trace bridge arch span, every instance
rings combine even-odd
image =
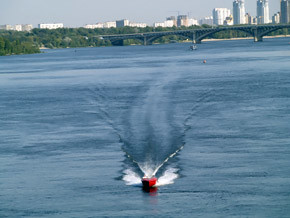
[[[262,37],[268,35],[268,34],[278,30],[281,29],[286,29],[286,27],[279,27],[275,28],[267,29],[260,33],[261,38]]]
[[[136,39],[142,42],[146,45],[152,44],[152,42],[164,36],[175,35],[190,39],[195,43],[201,43],[202,40],[211,35],[218,32],[225,31],[239,31],[244,32],[254,37],[255,42],[263,41],[263,36],[264,36],[272,32],[277,30],[286,28],[290,28],[290,24],[286,24],[274,25],[266,24],[268,25],[249,25],[225,27],[207,28],[199,29],[177,30],[173,31],[155,32],[140,33],[132,34],[114,35],[110,35],[96,36],[102,38],[105,40],[110,40],[114,44],[122,44],[123,40],[130,39]]]
[[[201,43],[202,40],[217,33],[225,31],[230,31],[228,30],[239,32],[243,32],[252,36],[253,36],[253,32],[251,30],[247,29],[230,29],[226,28],[228,29],[222,28],[217,28],[210,31],[210,30],[205,32],[201,32],[200,34],[197,33],[195,38],[194,43]]]
[[[193,38],[188,35],[189,34],[181,33],[180,33],[176,32],[178,33],[173,33],[164,35],[160,35],[148,37],[146,39],[146,44],[149,45],[153,43],[154,41],[159,39],[163,37],[170,36],[176,36],[183,37],[185,39],[191,39]]]

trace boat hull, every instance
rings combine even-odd
[[[156,177],[151,177],[153,178],[142,178],[142,183],[144,188],[150,188],[156,185],[157,179]]]

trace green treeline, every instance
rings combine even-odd
[[[151,27],[141,28],[129,27],[96,29],[74,28],[65,28],[52,30],[44,29],[34,29],[30,32],[4,31],[0,31],[0,55],[25,54],[37,53],[41,51],[38,49],[43,47],[48,48],[65,48],[88,47],[111,46],[111,42],[101,39],[99,35],[129,34],[139,33],[154,32],[167,31],[209,28],[211,27],[207,25],[201,25],[203,26],[180,27],[164,28],[160,27],[156,28]],[[221,31],[210,36],[207,38],[222,39],[246,37],[252,37],[249,34],[241,31]],[[178,42],[186,40],[185,37],[172,35],[173,36],[164,36],[154,41],[154,43],[163,43]],[[290,29],[282,29],[271,33],[268,35],[286,35]],[[135,39],[124,40],[124,45],[142,44],[143,43]]]
[[[9,39],[5,37],[1,37],[0,35],[0,56],[6,55],[21,54],[27,54],[40,53],[39,47],[36,45],[25,40],[13,39]]]

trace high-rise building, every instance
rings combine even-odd
[[[253,17],[248,13],[246,13],[245,18],[245,24],[254,24]]]
[[[281,13],[280,22],[283,23],[289,23],[290,21],[290,0],[282,0],[281,3]]]
[[[275,13],[272,17],[272,23],[275,24],[279,24],[280,22],[280,12]]]
[[[226,20],[226,18],[230,16],[231,12],[230,14],[230,9],[224,8],[214,8],[213,11],[213,24],[218,25],[223,25],[225,20]]]
[[[257,16],[258,24],[265,24],[269,23],[269,5],[268,0],[257,0]]]
[[[233,19],[234,25],[243,24],[245,24],[245,7],[244,0],[235,0],[233,3]]]
[[[177,18],[177,26],[179,27],[184,26],[188,27],[188,16],[186,15],[179,15]]]

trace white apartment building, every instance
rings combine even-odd
[[[175,21],[173,20],[165,20],[167,21],[156,23],[155,24],[154,22],[153,27],[157,28],[155,27],[171,27],[175,26]]]
[[[53,24],[40,24],[39,23],[38,28],[43,29],[53,29],[64,28],[64,27],[63,23],[55,23]]]
[[[171,27],[175,26],[175,20],[168,20],[164,21],[164,27]]]
[[[199,24],[198,20],[191,18],[189,18],[188,21],[188,26],[199,25]]]
[[[110,22],[112,21],[103,23],[103,28],[113,28],[111,27],[116,28],[116,22]]]
[[[88,24],[84,26],[84,28],[89,29],[104,28],[104,24],[102,23],[99,23],[95,24]]]
[[[20,24],[16,24],[18,25],[14,25],[13,30],[18,31],[22,31],[22,25]]]
[[[165,23],[163,22],[155,22],[157,23],[153,23],[153,27],[155,28],[160,27],[165,27]]]
[[[245,7],[244,0],[235,0],[233,3],[233,23],[236,25],[240,24],[244,24],[246,23],[245,20]]]
[[[22,31],[31,31],[33,29],[33,25],[31,24],[25,24],[23,25],[22,26]]]
[[[2,25],[1,24],[0,29],[7,30],[23,31],[31,31],[33,29],[33,25],[31,24],[19,24],[15,25]]]
[[[211,16],[207,17],[205,17],[199,20],[199,24],[202,25],[204,24],[209,25],[213,25],[213,17]]]
[[[272,17],[272,23],[275,24],[279,24],[280,23],[281,15],[280,17],[280,12],[275,13]]]
[[[2,25],[1,24],[0,29],[7,30],[13,30],[14,29],[12,25],[6,24],[7,25]]]
[[[258,24],[265,24],[270,23],[269,16],[269,5],[268,0],[257,0],[257,18]]]
[[[214,8],[213,11],[213,24],[216,25],[223,25],[225,20],[227,20],[225,19],[231,15],[230,9],[224,8]]]
[[[148,26],[146,23],[130,23],[129,26],[132,27],[144,28]]]

